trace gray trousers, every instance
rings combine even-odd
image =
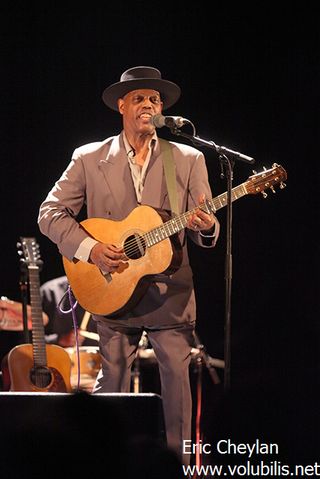
[[[143,330],[146,330],[150,342],[158,361],[161,384],[161,392],[168,447],[176,452],[180,460],[185,464],[189,463],[189,456],[183,457],[182,450],[184,440],[191,440],[192,402],[189,374],[189,368],[191,357],[191,350],[194,342],[193,327],[186,324],[164,329],[157,330],[141,328],[126,327],[124,322],[123,326],[117,321],[114,325],[111,319],[97,322],[97,329],[100,339],[99,343],[101,356],[102,366],[97,378],[93,392],[98,393],[121,392],[130,392],[131,378],[131,369]]]

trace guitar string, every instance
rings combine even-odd
[[[31,307],[33,310],[32,320],[33,318],[32,337],[32,346],[34,366],[30,372],[33,384],[37,387],[42,389],[47,387],[51,383],[52,374],[50,370],[47,366],[47,354],[44,333],[44,325],[42,319],[42,313],[40,293],[40,286],[39,267],[34,268],[28,265],[29,283]]]
[[[212,209],[214,205],[214,210],[218,210],[218,201],[220,201],[220,197],[216,197],[209,200],[182,214],[177,217],[173,218],[153,229],[143,234],[137,239],[135,238],[127,242],[127,246],[130,246],[125,248],[125,252],[127,256],[131,254],[140,253],[140,249],[137,244],[140,238],[144,241],[147,246],[147,240],[148,236],[152,236],[157,230],[163,230],[167,233],[165,230],[168,230],[170,226],[179,221],[182,223],[187,220],[188,216],[190,216],[199,208],[204,208],[208,211],[208,203]],[[160,242],[178,231],[175,231],[171,234],[169,230],[169,235],[164,237],[160,239]],[[178,227],[180,232],[185,226],[184,224],[181,229],[179,225]],[[151,246],[159,242],[158,237],[157,240]],[[237,188],[243,185],[239,185]]]
[[[160,235],[160,241],[167,238],[173,234],[183,229],[185,226],[184,224],[181,229],[178,225],[179,230],[172,233],[170,231],[167,231],[170,227],[172,225],[178,221],[184,221],[199,208],[203,207],[207,209],[209,203],[211,209],[213,205],[215,211],[226,204],[227,193],[226,192],[218,196],[209,200],[182,214],[175,218],[173,218],[153,229],[143,234],[137,239],[136,237],[133,239],[128,241],[126,245],[125,252],[127,256],[141,253],[138,243],[139,240],[142,240],[147,247],[147,239],[156,233],[154,232],[164,230],[165,234],[170,233],[162,239]],[[247,193],[245,185],[247,184],[245,182],[233,188],[231,194],[232,200],[236,199],[239,197],[236,195],[240,194],[240,197]],[[159,242],[158,236],[155,242],[151,246]],[[264,172],[264,174],[268,174],[269,170]],[[266,181],[266,178],[263,179]]]

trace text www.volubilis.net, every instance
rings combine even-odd
[[[182,466],[183,474],[187,477],[268,477],[284,477],[288,476],[295,477],[320,477],[320,463],[315,462],[314,464],[304,465],[295,465],[290,467],[288,464],[283,464],[279,461],[272,461],[267,463],[263,461],[256,463],[252,463],[248,460],[246,464],[234,465],[194,465]]]

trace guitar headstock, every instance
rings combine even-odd
[[[20,237],[20,242],[17,243],[18,253],[20,257],[21,255],[21,260],[20,260],[23,265],[28,267],[32,266],[37,267],[41,267],[43,263],[40,256],[40,250],[39,246],[34,237]]]
[[[264,169],[261,173],[257,173],[249,177],[249,179],[245,182],[245,186],[248,194],[255,194],[262,193],[263,197],[267,197],[266,189],[271,189],[272,192],[275,193],[274,185],[279,184],[281,190],[286,186],[284,182],[287,178],[287,174],[285,170],[282,166],[275,163],[270,169]]]

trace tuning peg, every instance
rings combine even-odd
[[[284,189],[286,186],[287,185],[283,182],[281,182],[279,186],[281,188],[279,189]]]
[[[264,165],[263,167],[263,170],[266,171],[267,171],[267,169]]]
[[[262,191],[262,195],[264,199],[267,198],[268,194],[264,191]]]
[[[252,171],[255,176],[257,173],[257,171],[253,169]]]
[[[272,193],[276,193],[276,192],[273,186],[270,187],[270,188],[272,192]]]

